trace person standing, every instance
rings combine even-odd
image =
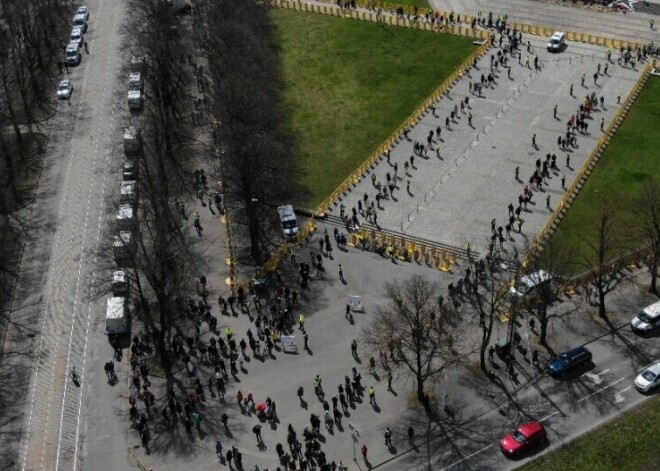
[[[261,445],[263,442],[261,434],[261,426],[262,425],[258,424],[253,427],[253,433],[255,434],[257,441],[258,445]]]
[[[391,427],[386,427],[386,429],[384,433],[385,443],[386,446],[391,447],[392,445],[391,440],[392,430],[389,428]]]
[[[374,406],[376,406],[377,405],[375,396],[376,392],[376,390],[374,386],[371,386],[369,389],[369,396],[370,404]]]

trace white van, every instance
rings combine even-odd
[[[84,34],[87,30],[87,18],[85,14],[76,14],[73,19],[73,27],[80,28]]]
[[[106,319],[106,327],[105,331],[106,335],[124,334],[129,332],[128,317],[128,310],[127,299],[124,297],[112,297],[107,300]]]
[[[131,204],[124,203],[120,205],[116,217],[117,225],[120,230],[131,230],[135,225],[135,212]]]
[[[547,50],[551,52],[560,52],[565,44],[565,33],[561,32],[555,32],[550,39],[547,44]]]
[[[133,204],[137,203],[137,182],[133,180],[127,181],[122,181],[120,191],[120,202]]]
[[[294,237],[298,234],[299,230],[298,223],[295,213],[291,205],[284,205],[277,208],[283,234],[285,238],[290,238]]]
[[[543,270],[540,270],[529,275],[523,276],[517,283],[510,287],[509,293],[511,297],[520,298],[524,298],[532,296],[541,288],[548,285],[552,282],[552,276],[547,272]]]
[[[653,331],[660,326],[660,301],[644,308],[642,312],[638,313],[636,317],[631,322],[631,326],[633,330],[642,333]]]
[[[121,270],[113,272],[112,290],[113,296],[119,297],[123,297],[128,296],[129,292],[128,278],[125,272]]]

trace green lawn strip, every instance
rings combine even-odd
[[[629,227],[635,216],[632,203],[641,193],[645,182],[660,179],[660,162],[658,158],[658,149],[660,149],[660,133],[657,128],[660,121],[660,78],[651,76],[625,120],[592,173],[560,223],[553,237],[553,242],[561,246],[571,246],[579,250],[584,248],[584,243],[581,238],[587,221],[593,217],[594,210],[602,200],[621,209],[619,225],[622,231]],[[627,240],[626,246],[635,247],[636,240]]]
[[[380,145],[465,59],[475,49],[471,39],[404,28],[386,27],[373,23],[344,19],[274,8],[271,13],[276,27],[276,41],[280,44],[286,88],[283,93],[283,101],[290,113],[290,127],[299,144],[299,157],[303,173],[301,180],[311,194],[298,204],[312,208],[322,201]]]
[[[428,1],[424,0],[398,0],[391,2],[386,2],[394,5],[403,6],[416,6],[422,8],[429,8],[429,4]]]
[[[583,471],[646,471],[657,470],[660,463],[660,454],[658,450],[658,424],[660,420],[660,397],[656,396],[626,413],[572,441],[567,444],[532,461],[519,468],[518,471],[564,471],[568,470]]]

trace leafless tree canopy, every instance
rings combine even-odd
[[[293,141],[287,127],[280,99],[283,83],[278,52],[272,38],[273,30],[268,13],[269,7],[255,0],[203,0],[197,3],[197,18],[206,23],[205,37],[200,40],[206,53],[213,84],[212,111],[218,123],[216,141],[221,152],[225,181],[228,186],[228,211],[250,239],[252,259],[260,263],[273,247],[280,242],[276,206],[283,203],[291,203],[299,194],[299,173]]]
[[[372,323],[365,329],[362,341],[370,352],[375,356],[387,351],[391,358],[388,365],[392,372],[399,372],[413,377],[416,384],[417,398],[427,411],[431,409],[425,385],[445,369],[457,362],[460,357],[453,351],[455,323],[451,310],[441,310],[438,303],[439,286],[419,276],[414,276],[407,280],[388,284],[385,288],[386,306],[377,308]]]
[[[634,202],[635,214],[635,222],[633,226],[633,235],[639,238],[643,243],[649,247],[648,267],[651,273],[651,278],[650,291],[658,295],[657,280],[658,266],[660,262],[660,184],[657,182],[648,182],[644,187],[642,195]]]

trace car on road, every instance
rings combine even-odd
[[[59,84],[57,89],[57,93],[58,99],[64,100],[68,100],[72,95],[73,87],[71,80],[62,80]]]
[[[72,29],[70,37],[70,42],[76,42],[80,45],[78,46],[83,46],[84,40],[84,36],[81,28],[77,27],[76,27]]]
[[[660,302],[657,302],[643,309],[631,322],[631,326],[634,331],[641,333],[648,333],[660,327]]]
[[[550,39],[547,44],[547,50],[551,52],[560,52],[565,44],[565,33],[561,32],[555,32]]]
[[[85,19],[85,21],[89,21],[89,9],[88,7],[83,5],[78,8],[76,15],[83,15]]]
[[[515,430],[500,440],[500,449],[505,455],[514,456],[532,447],[537,445],[547,439],[547,433],[544,426],[539,422],[530,422],[521,425]]]
[[[565,375],[572,370],[591,361],[592,359],[592,354],[586,347],[581,346],[562,353],[550,359],[547,364],[547,369],[550,375],[557,377]]]
[[[641,392],[645,393],[649,392],[655,388],[660,385],[660,360],[645,369],[635,378],[634,382],[635,388]]]

